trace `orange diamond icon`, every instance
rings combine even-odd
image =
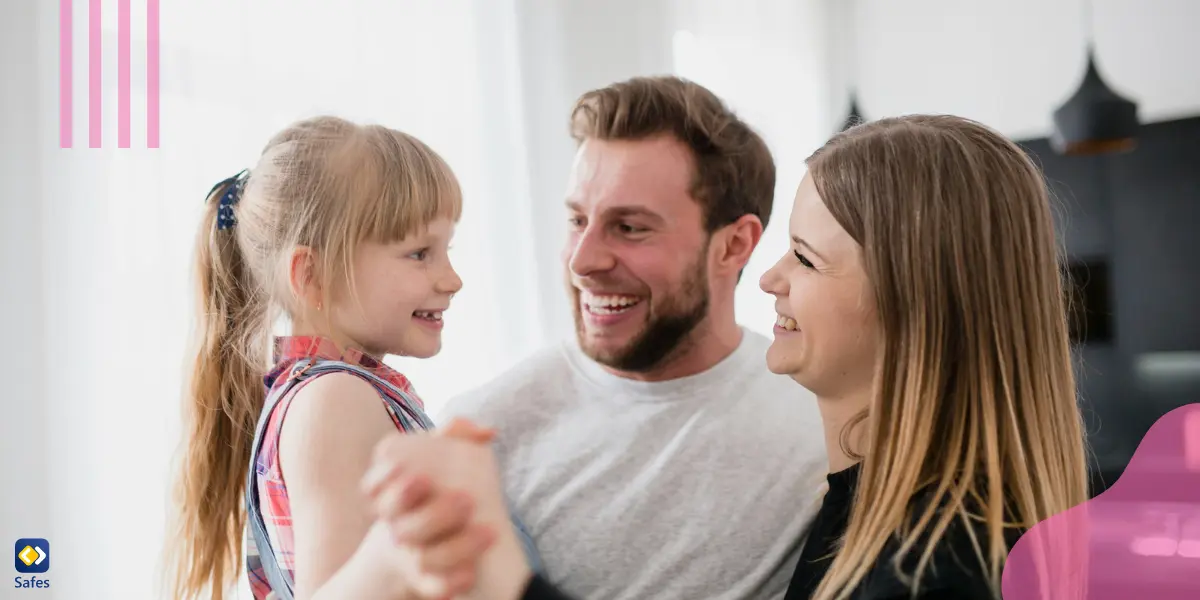
[[[38,554],[31,545],[27,545],[17,554],[18,558],[28,566],[32,566],[38,557]]]

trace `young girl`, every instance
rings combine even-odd
[[[454,175],[440,156],[414,137],[378,126],[361,126],[331,116],[300,121],[273,137],[253,169],[223,181],[210,192],[197,243],[200,329],[190,386],[187,450],[179,486],[179,565],[173,598],[223,598],[236,573],[244,535],[248,575],[254,598],[354,598],[407,589],[396,573],[409,563],[374,520],[359,485],[376,443],[390,432],[427,429],[431,425],[410,382],[381,361],[388,354],[427,358],[440,351],[444,312],[462,285],[446,253],[461,210],[461,193]],[[271,332],[279,316],[287,316],[290,334],[272,339]],[[467,540],[482,547],[491,542],[485,534]],[[418,572],[406,571],[408,583],[420,584]]]
[[[794,568],[786,599],[857,600],[999,598],[1002,569],[1017,538],[1036,524],[1088,500],[1085,443],[1074,380],[1057,244],[1046,186],[1038,170],[1019,147],[978,123],[956,117],[917,115],[876,121],[836,135],[811,157],[791,210],[789,247],[760,283],[776,299],[775,339],[767,354],[767,367],[790,377],[817,395],[830,460],[829,487]],[[498,499],[491,455],[480,445],[423,436],[390,437],[365,483],[380,516],[397,527],[397,539],[411,541],[413,533],[451,535],[467,522],[494,522]],[[514,567],[478,583],[494,600],[559,600],[568,597],[545,580]],[[457,508],[457,519],[420,519],[435,506],[451,507],[453,489],[469,490],[486,512]],[[1076,594],[1079,588],[1067,579],[1080,574],[1071,556],[1048,556],[1056,566],[1042,582]],[[422,494],[400,493],[423,482]]]

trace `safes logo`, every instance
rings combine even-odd
[[[39,538],[23,538],[17,540],[14,547],[14,565],[17,572],[25,574],[43,574],[49,571],[50,565],[50,545],[48,540]],[[50,588],[50,582],[48,578],[39,578],[35,576],[23,577],[19,575],[14,578],[14,588]]]

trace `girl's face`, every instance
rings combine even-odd
[[[400,241],[386,244],[364,243],[357,250],[353,268],[354,294],[350,294],[344,285],[335,286],[326,318],[339,344],[354,346],[377,357],[389,354],[428,358],[440,352],[444,313],[449,307],[452,296],[462,288],[462,282],[447,256],[455,224],[449,218],[440,218],[430,223],[428,227]]]
[[[760,288],[776,297],[776,323],[773,342],[767,353],[768,368],[773,372],[788,375],[821,398],[839,397],[857,392],[871,383],[881,336],[876,318],[871,287],[862,264],[860,247],[835,219],[823,202],[810,175],[806,175],[799,186],[789,221],[791,247],[761,279]]]

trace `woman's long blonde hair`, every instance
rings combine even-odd
[[[844,598],[863,580],[890,538],[900,541],[900,557],[919,552],[915,573],[900,573],[916,591],[936,544],[957,518],[965,529],[985,533],[976,544],[979,563],[999,598],[1000,577],[1007,551],[1004,538],[1009,526],[1023,530],[1087,500],[1088,486],[1084,430],[1077,402],[1059,252],[1047,188],[1039,170],[1019,147],[977,122],[949,116],[912,116],[874,121],[837,134],[807,160],[818,193],[836,220],[862,248],[864,269],[872,286],[884,342],[872,403],[862,426],[865,453],[843,544],[814,598]],[[930,502],[918,512],[911,499],[919,493]]]
[[[326,115],[297,122],[271,139],[246,181],[243,194],[234,208],[236,226],[218,229],[218,204],[227,186],[212,191],[196,239],[198,326],[185,410],[185,444],[175,497],[178,514],[170,575],[173,598],[181,600],[200,597],[221,600],[240,567],[245,516],[244,491],[255,427],[266,396],[263,378],[271,364],[271,328],[279,314],[300,309],[286,279],[289,256],[298,246],[312,249],[317,261],[316,274],[327,284],[339,278],[353,291],[352,266],[360,242],[396,242],[438,217],[460,218],[461,192],[451,169],[436,152],[414,137],[379,126],[356,124]]]

